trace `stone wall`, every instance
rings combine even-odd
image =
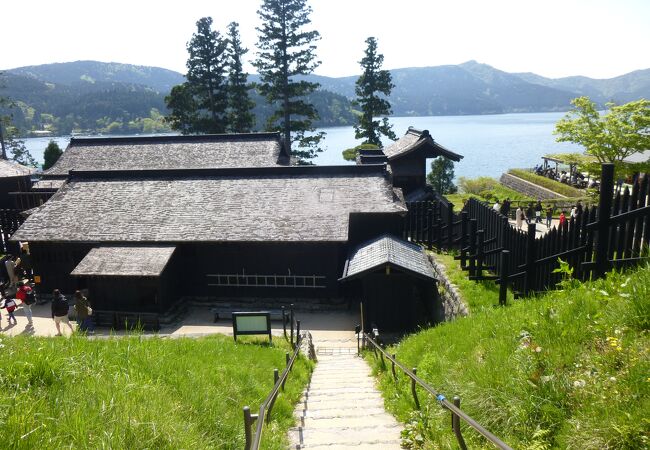
[[[447,321],[452,320],[459,316],[464,316],[468,315],[469,311],[460,293],[455,285],[450,282],[446,274],[445,266],[435,259],[435,255],[428,253],[429,259],[433,267],[435,275],[438,280],[438,287],[444,313],[444,320]]]
[[[530,197],[544,200],[556,198],[566,198],[566,196],[557,193],[508,173],[503,173],[500,179],[501,184],[526,195]]]

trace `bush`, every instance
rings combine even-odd
[[[379,151],[382,149],[377,146],[373,144],[360,144],[358,146],[344,150],[342,153],[344,159],[348,161],[355,161],[356,157],[360,150],[375,150]]]
[[[460,177],[458,184],[462,192],[466,194],[472,194],[482,196],[482,193],[493,189],[500,184],[496,179],[489,177],[481,177],[474,179],[469,179],[464,177]]]

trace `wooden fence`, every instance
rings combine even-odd
[[[0,209],[0,250],[4,253],[18,254],[18,248],[17,244],[11,243],[8,241],[13,234],[20,226],[26,218],[21,215],[19,210],[11,209]]]
[[[612,195],[601,195],[598,207],[587,207],[580,216],[567,220],[561,227],[555,227],[541,237],[537,237],[535,223],[527,224],[526,231],[518,230],[509,223],[507,218],[485,203],[471,198],[459,214],[453,212],[453,206],[441,198],[428,202],[409,204],[409,213],[405,220],[404,237],[437,249],[458,250],[461,267],[468,271],[470,279],[478,280],[493,279],[502,284],[501,302],[505,302],[505,286],[511,285],[517,295],[526,295],[532,292],[550,290],[561,280],[563,274],[553,272],[558,267],[560,258],[568,263],[573,272],[573,277],[582,280],[601,277],[613,267],[618,268],[638,263],[647,258],[647,248],[650,241],[650,192],[649,177],[645,175],[629,190]],[[614,192],[614,167],[610,164],[602,164],[601,192]]]

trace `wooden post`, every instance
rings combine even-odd
[[[416,409],[420,410],[420,405],[416,390],[416,383],[415,379],[411,378],[411,389],[414,400],[416,407]],[[413,368],[412,371],[414,375],[417,375],[417,368]]]
[[[466,265],[466,256],[467,254],[465,249],[467,244],[468,238],[467,239],[469,215],[467,211],[461,211],[461,223],[460,240],[459,238],[460,246],[460,256],[461,268],[465,269]]]
[[[597,237],[594,276],[599,278],[604,276],[609,269],[608,249],[610,220],[614,182],[614,164],[610,163],[602,164],[600,191],[600,196],[598,210]]]
[[[294,304],[290,304],[290,343],[292,347],[293,349],[294,347]]]
[[[244,450],[250,450],[252,443],[252,432],[251,428],[253,421],[249,406],[245,406],[243,409],[244,420],[245,436],[245,445]]]
[[[476,243],[477,223],[477,219],[470,219],[469,236],[469,271],[469,276],[475,276],[476,258]]]
[[[447,251],[451,251],[453,247],[453,224],[454,220],[453,204],[449,202],[447,212]]]
[[[533,290],[534,266],[536,256],[535,251],[535,245],[536,227],[535,223],[529,223],[526,238],[526,263],[524,287],[524,295],[528,295],[531,290]]]
[[[483,268],[484,262],[484,230],[479,230],[477,234],[476,267],[476,275],[481,278],[482,275]]]
[[[507,292],[509,272],[509,256],[510,252],[507,250],[502,250],[500,257],[500,275],[499,298],[499,305],[504,306],[506,305],[507,297]]]

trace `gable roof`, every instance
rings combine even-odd
[[[31,167],[24,166],[16,162],[11,160],[7,160],[0,158],[0,178],[19,177],[25,176],[29,176],[36,173],[36,169]]]
[[[383,149],[384,154],[387,156],[389,161],[395,160],[419,150],[424,152],[426,158],[434,158],[439,156],[443,156],[457,162],[464,157],[455,153],[442,146],[433,140],[428,130],[419,130],[409,127],[405,135],[394,143]]]
[[[172,246],[139,247],[111,246],[105,247],[93,248],[76,267],[70,275],[77,276],[119,276],[142,277],[156,277],[160,275],[169,261],[176,247]]]
[[[347,241],[349,216],[353,212],[401,214],[406,211],[404,204],[394,196],[392,188],[381,166],[294,166],[292,167],[174,171],[105,172],[73,173],[70,180],[40,209],[32,214],[12,236],[12,240],[63,242],[161,242],[284,241]]]
[[[238,167],[258,167],[288,165],[290,161],[288,150],[279,133],[249,133],[239,134],[176,136],[127,137],[105,138],[72,138],[69,145],[54,166],[44,172],[44,176],[65,176],[72,170],[82,171],[99,170],[151,170]]]
[[[362,244],[352,252],[347,262],[341,279],[351,279],[386,265],[391,265],[421,278],[435,280],[432,266],[426,255],[420,246],[408,242],[389,235],[385,235]]]

